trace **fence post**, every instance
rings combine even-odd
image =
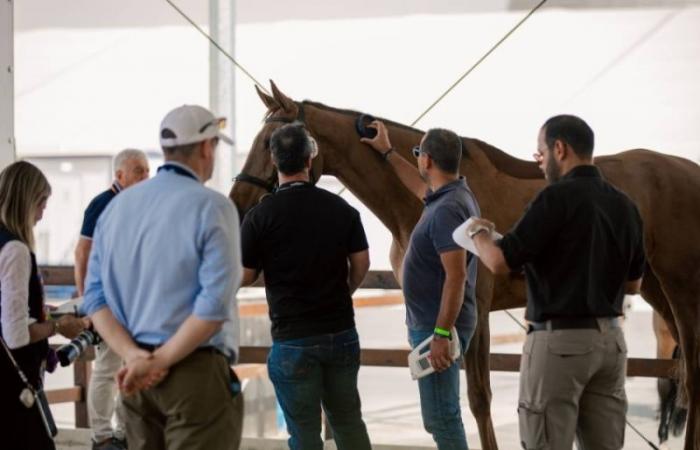
[[[87,400],[88,390],[92,369],[90,359],[85,357],[88,355],[83,355],[74,362],[74,384],[81,388],[80,400],[75,403],[75,424],[76,428],[89,428],[89,417],[87,405]],[[90,348],[89,351],[94,349]]]

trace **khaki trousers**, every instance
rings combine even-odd
[[[240,445],[243,415],[243,393],[232,398],[230,371],[226,358],[216,350],[208,349],[194,352],[172,368],[166,378],[154,388],[122,398],[127,439],[130,450],[237,450]]]
[[[600,321],[600,329],[547,330],[530,332],[527,336],[521,360],[520,375],[520,390],[518,410],[521,444],[524,449],[571,450],[576,439],[579,448],[585,450],[618,450],[623,447],[627,406],[625,390],[626,358],[627,350],[622,330],[618,327],[611,328],[608,322]]]
[[[88,390],[87,400],[92,438],[95,442],[100,442],[113,437],[124,438],[124,422],[120,407],[115,409],[118,392],[115,381],[115,376],[122,365],[122,361],[118,354],[112,350],[104,342],[95,347],[95,358]],[[116,416],[116,429],[112,429],[112,416]]]

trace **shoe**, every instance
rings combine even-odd
[[[109,439],[108,439],[99,443],[93,441],[92,446],[92,450],[126,450],[128,447],[125,439],[118,439],[114,437]]]

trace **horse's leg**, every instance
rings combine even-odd
[[[682,381],[686,389],[688,404],[688,414],[685,443],[685,450],[695,450],[700,449],[700,333],[697,326],[700,316],[698,305],[700,298],[700,273],[685,279],[679,279],[678,273],[674,273],[667,282],[662,278],[663,290],[670,301],[676,323],[682,355],[685,365],[685,369],[682,374]]]
[[[494,450],[498,448],[492,421],[490,408],[492,396],[490,385],[490,341],[489,316],[492,292],[492,277],[486,277],[484,268],[480,264],[477,284],[477,297],[478,317],[475,332],[464,358],[466,370],[467,386],[469,405],[477,423],[482,449],[487,450]]]
[[[658,280],[651,270],[647,270],[643,280],[642,295],[647,302],[654,307],[652,323],[657,345],[657,359],[671,359],[676,342],[667,323],[671,323],[677,337],[677,333],[670,306]],[[657,390],[659,397],[659,422],[658,433],[659,443],[662,444],[668,440],[669,431],[676,411],[676,403],[678,388],[678,381],[667,378],[658,378],[657,383]],[[663,311],[666,318],[662,317],[659,311]]]

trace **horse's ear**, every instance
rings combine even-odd
[[[255,89],[258,95],[268,110],[271,110],[276,108],[280,108],[280,106],[275,100],[275,99],[264,92],[257,86],[259,85],[255,85]]]
[[[271,88],[274,99],[281,108],[285,111],[289,113],[294,112],[297,107],[293,100],[292,100],[280,91],[272,80],[270,80]]]

